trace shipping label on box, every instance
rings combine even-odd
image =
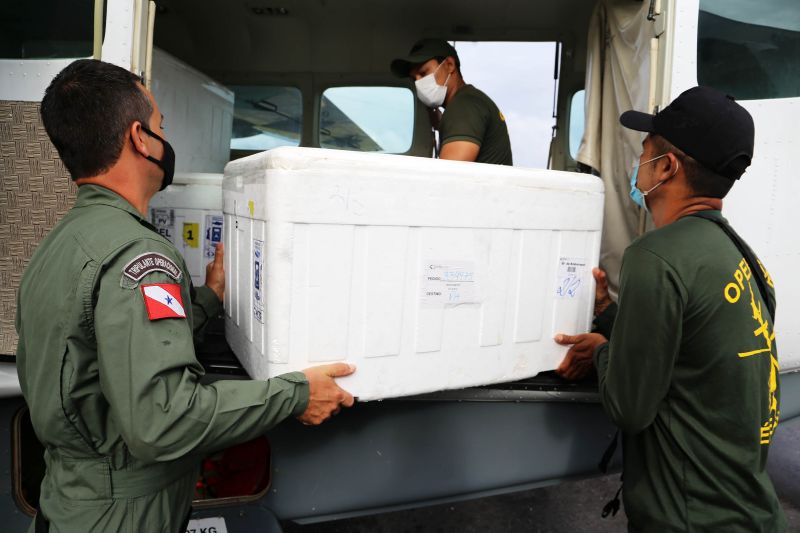
[[[567,299],[573,299],[580,295],[583,287],[587,285],[587,273],[588,275],[587,260],[584,258],[573,258],[561,257],[558,264],[556,286],[556,298]]]
[[[213,259],[215,255],[216,245],[222,241],[223,227],[223,215],[205,215],[205,227],[204,256],[208,259]]]
[[[454,305],[480,302],[478,281],[474,261],[452,260],[443,261],[439,260],[425,261],[422,266],[421,301],[424,307],[439,307],[447,305]]]
[[[151,221],[159,234],[170,241],[174,243],[174,236],[175,216],[174,209],[168,208],[151,208]]]
[[[253,239],[253,316],[256,321],[262,324],[264,323],[264,303],[263,278],[263,267],[264,263],[263,252],[263,248],[264,242],[261,240]]]

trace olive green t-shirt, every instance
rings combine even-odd
[[[714,222],[690,216],[644,235],[629,246],[624,255],[620,281],[619,305],[609,343],[600,347],[595,354],[601,397],[605,410],[623,432],[624,501],[631,531],[784,531],[786,521],[766,470],[768,449],[779,418],[778,354],[771,316],[760,294],[752,269],[762,269],[770,287],[773,282],[762,265],[748,265],[732,241]],[[718,211],[707,211],[716,218],[724,220]]]
[[[512,155],[508,131],[505,118],[496,105],[485,93],[468,84],[461,87],[447,106],[443,114],[439,129],[441,146],[453,141],[467,141],[480,145],[480,150],[476,162],[493,164],[512,165]]]

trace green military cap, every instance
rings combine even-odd
[[[459,64],[457,53],[454,47],[444,39],[427,38],[418,41],[413,45],[407,56],[399,58],[393,60],[390,66],[392,73],[399,77],[408,77],[412,66],[421,64],[426,62],[433,58],[453,56],[457,65]]]

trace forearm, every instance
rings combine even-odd
[[[670,266],[652,253],[632,247],[626,252],[621,279],[619,306],[615,314],[609,343],[600,346],[595,350],[594,359],[601,399],[607,413],[622,430],[628,433],[637,433],[651,424],[667,394],[680,344],[685,293],[679,280]]]
[[[133,455],[141,459],[153,461],[173,460],[184,456],[209,453],[259,436],[285,419],[302,414],[308,403],[308,385],[300,372],[264,381],[240,380],[219,381],[205,386],[196,380],[185,376],[169,390],[170,385],[155,379],[150,387],[145,387],[131,402],[133,415],[123,423],[123,435]],[[153,399],[159,396],[159,388],[169,401],[153,403]]]
[[[609,372],[610,343],[601,344],[596,350],[593,359],[597,374],[599,391],[604,410],[614,423],[625,432],[633,434],[637,433],[649,425],[656,412],[650,410],[651,401],[641,401],[635,397],[647,392],[640,388],[636,388],[631,384],[624,384],[621,378]]]
[[[203,387],[203,397],[187,396],[188,404],[185,411],[173,417],[166,417],[165,422],[169,421],[169,432],[177,437],[173,445],[153,447],[156,453],[186,455],[200,453],[209,453],[259,436],[286,419],[302,414],[308,404],[309,393],[307,382],[301,373],[293,373],[263,381],[241,380],[220,381]],[[185,422],[186,428],[180,428]]]

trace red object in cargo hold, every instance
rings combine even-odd
[[[203,460],[200,478],[197,483],[195,497],[201,499],[237,497],[254,495],[261,492],[269,486],[270,478],[270,447],[266,436],[255,439],[226,449]]]

